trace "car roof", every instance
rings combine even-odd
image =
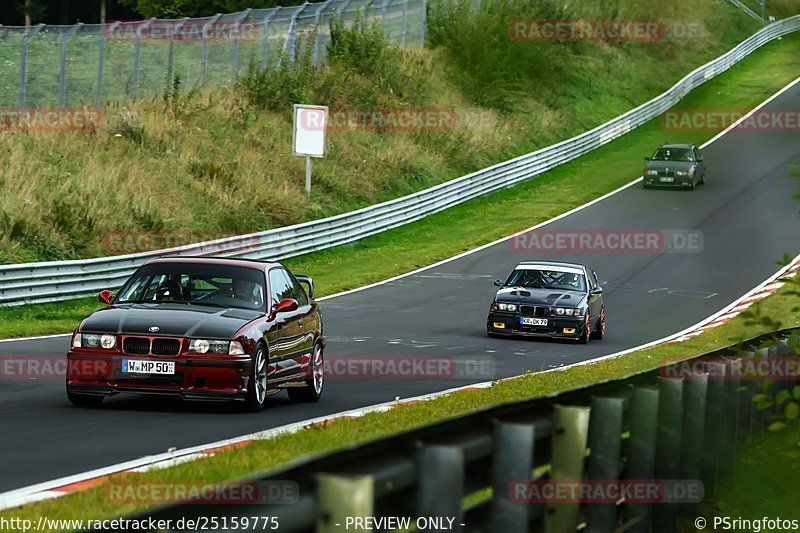
[[[659,147],[660,148],[692,148],[696,145],[693,144],[685,143],[667,143],[669,144],[664,144]]]
[[[584,269],[589,269],[585,265],[578,263],[567,262],[559,261],[549,261],[527,260],[519,263],[519,265],[540,265],[549,266],[572,267],[572,268],[576,267]]]
[[[171,263],[209,264],[235,266],[254,269],[263,270],[282,265],[276,262],[262,261],[253,259],[239,258],[215,257],[183,256],[168,256],[154,259],[147,262],[146,264]]]

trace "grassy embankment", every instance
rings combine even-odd
[[[284,464],[305,455],[325,452],[497,404],[542,396],[655,368],[665,360],[708,352],[769,330],[760,322],[738,317],[730,322],[684,342],[664,345],[632,353],[620,358],[543,374],[532,374],[515,380],[499,383],[488,389],[464,391],[434,400],[401,406],[383,414],[371,414],[359,419],[343,420],[220,453],[211,458],[135,476],[138,482],[214,481],[233,478]],[[415,240],[410,237],[435,236],[435,222],[446,224],[458,236],[460,226],[471,219],[485,220],[489,215],[503,222],[496,236],[521,227],[520,222],[502,214],[508,205],[523,206],[531,196],[552,194],[544,205],[545,213],[527,213],[532,219],[523,221],[526,225],[536,221],[538,216],[546,218],[584,200],[579,191],[586,189],[587,199],[629,180],[639,168],[639,163],[629,163],[659,137],[658,123],[651,123],[592,155],[566,166],[535,182],[460,207],[419,223],[428,226],[401,228],[394,238],[388,233],[356,246],[346,254],[333,250],[328,260],[320,260],[320,272],[326,271],[332,283],[338,270],[355,254],[384,254],[390,250],[402,251],[401,243],[416,244],[429,254],[436,254],[435,242],[429,251],[424,240]],[[760,51],[740,66],[692,94],[684,105],[702,107],[713,101],[719,105],[752,106],[792,78],[781,68],[790,65],[800,69],[796,53],[799,39],[785,39]],[[105,498],[105,488],[101,485],[57,500],[41,502],[3,512],[0,516],[34,518],[43,515],[52,518],[83,518],[123,514],[137,510],[134,506],[115,506]],[[792,287],[786,287],[755,305],[760,316],[789,317],[783,321],[782,327],[800,326],[800,318],[795,311],[797,299]],[[452,252],[478,243],[455,239],[440,245]],[[605,177],[604,187],[593,187],[584,179],[590,167],[594,176]],[[577,195],[578,199],[557,194],[564,187]],[[482,235],[472,238],[489,240],[496,235]],[[434,255],[424,255],[420,260],[430,260]],[[401,262],[384,268],[397,269]],[[321,266],[337,259],[324,270]],[[626,157],[616,157],[621,151]],[[404,264],[405,269],[416,264]]]
[[[496,239],[548,219],[616,188],[639,175],[642,167],[641,157],[664,140],[665,133],[659,120],[655,119],[642,127],[585,157],[558,168],[530,182],[477,199],[414,223],[352,244],[285,261],[295,271],[308,273],[315,278],[319,295],[327,295],[400,274]],[[800,75],[800,36],[794,35],[768,45],[722,76],[707,83],[687,96],[678,107],[702,109],[746,109],[754,106]],[[69,332],[84,317],[99,306],[94,298],[86,298],[69,302],[0,309],[0,337]],[[698,131],[685,134],[684,140],[700,143],[710,138],[713,132]],[[662,85],[676,82],[677,76]]]

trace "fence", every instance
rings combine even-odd
[[[0,306],[66,300],[94,293],[102,289],[119,287],[135,268],[152,258],[168,255],[210,255],[279,260],[347,243],[406,224],[488,193],[531,179],[557,166],[570,161],[606,144],[665,112],[693,89],[723,72],[766,43],[800,29],[800,14],[766,26],[725,54],[688,74],[665,93],[618,117],[583,134],[539,150],[407,196],[337,216],[257,233],[150,252],[80,260],[32,263],[0,266]]]
[[[298,496],[292,504],[253,504],[182,502],[165,505],[137,518],[184,520],[212,516],[221,525],[270,516],[285,532],[344,532],[347,517],[449,517],[455,519],[452,528],[419,530],[523,533],[527,531],[604,533],[613,531],[672,532],[679,518],[695,518],[696,502],[713,494],[717,485],[732,478],[735,455],[752,432],[766,429],[772,415],[756,406],[756,394],[777,398],[780,390],[791,392],[798,382],[798,374],[770,383],[742,378],[746,362],[786,360],[785,368],[791,368],[798,350],[798,330],[772,334],[692,360],[693,368],[674,375],[661,369],[545,399],[525,401],[488,409],[326,455],[302,459],[281,470],[256,474],[245,482],[297,483]],[[671,487],[671,499],[660,491],[647,501],[628,496],[604,501],[563,501],[556,496],[528,503],[510,488],[536,483],[570,486],[580,480],[588,485],[612,487],[615,480],[633,484],[643,480],[651,487]],[[694,487],[696,498],[680,498],[679,486]],[[465,495],[470,503],[462,508]]]
[[[254,63],[264,69],[277,66],[285,58],[290,60],[310,45],[314,62],[324,63],[330,38],[329,21],[336,14],[348,25],[360,14],[381,24],[389,41],[402,46],[421,45],[424,41],[426,0],[329,0],[320,3],[305,3],[298,6],[251,10],[205,18],[116,22],[104,25],[82,24],[67,26],[0,27],[0,109],[17,110],[28,108],[59,108],[84,105],[99,105],[109,99],[157,94],[171,88],[177,76],[184,86],[192,87],[229,82],[243,69]]]

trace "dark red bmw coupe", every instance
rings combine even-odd
[[[323,383],[323,350],[325,345],[320,309],[314,298],[312,280],[306,276],[295,276],[281,264],[249,260],[187,257],[157,258],[140,267],[115,295],[110,291],[100,292],[99,300],[109,305],[85,319],[74,333],[68,355],[67,396],[73,404],[86,406],[99,405],[105,397],[119,393],[177,395],[189,399],[242,401],[249,410],[257,411],[263,408],[266,396],[286,388],[292,401],[315,402],[321,397]]]

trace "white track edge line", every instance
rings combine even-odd
[[[158,463],[162,461],[199,453],[248,440],[263,440],[282,433],[296,431],[308,425],[347,416],[360,416],[402,403],[427,400],[469,388],[483,388],[492,386],[493,380],[409,398],[403,400],[383,403],[294,423],[264,431],[172,452],[150,456],[30,486],[0,494],[0,510],[25,504],[23,500],[52,489]],[[388,283],[435,267],[472,254],[510,239],[516,236],[554,222],[597,203],[639,182],[642,176],[598,198],[532,227],[419,269],[368,285],[321,298],[320,301],[334,298]],[[703,326],[725,313],[782,275],[796,264],[800,258],[799,254],[792,262],[744,295],[718,312],[683,330],[664,338],[608,355],[539,372],[541,374],[568,369],[614,358],[672,340]],[[728,133],[746,119],[800,82],[798,77],[700,147],[704,148]],[[57,497],[63,494],[59,493],[51,497]],[[11,341],[24,339],[5,339]],[[56,335],[37,338],[55,337]]]

